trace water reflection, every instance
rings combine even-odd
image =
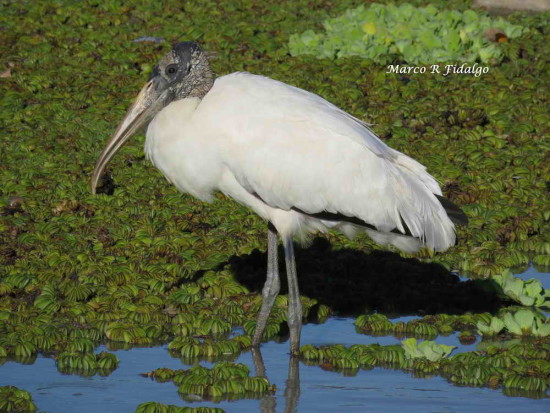
[[[300,396],[300,363],[298,357],[290,355],[289,357],[288,374],[286,381],[284,393],[285,404],[284,413],[293,413],[297,412],[298,401]],[[251,352],[256,375],[270,380],[266,373],[266,369],[260,349],[252,348]],[[260,400],[260,412],[265,413],[274,413],[276,410],[276,399],[274,395],[267,395]]]

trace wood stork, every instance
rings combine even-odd
[[[443,197],[436,181],[420,163],[386,145],[364,123],[315,94],[263,76],[237,72],[215,79],[206,54],[196,42],[177,43],[159,62],[98,159],[92,178],[92,190],[94,194],[107,164],[122,145],[143,126],[148,125],[144,153],[177,189],[205,201],[211,201],[213,192],[220,191],[246,206],[268,221],[267,278],[262,293],[263,299],[253,340],[255,346],[259,345],[272,307],[280,288],[277,250],[278,234],[283,241],[289,290],[288,320],[291,354],[298,354],[302,317],[292,238],[315,231],[340,230],[351,236],[356,230],[363,230],[380,245],[390,244],[405,252],[416,252],[424,246],[441,252],[455,244],[455,223],[465,223],[466,218],[461,210]]]

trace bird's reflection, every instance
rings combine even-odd
[[[297,407],[300,394],[300,387],[299,358],[292,355],[289,358],[288,376],[286,382],[284,394],[285,398],[285,413],[293,413],[297,412]],[[252,348],[252,357],[255,370],[256,376],[267,378],[265,366],[261,352],[259,348]],[[263,413],[274,413],[276,410],[276,399],[274,395],[270,395],[263,397],[260,401],[260,411]]]
[[[285,393],[284,393],[286,402],[285,409],[285,413],[293,413],[297,411],[298,400],[300,395],[300,389],[299,358],[295,356],[291,356],[289,359],[289,368],[288,375],[286,383]]]

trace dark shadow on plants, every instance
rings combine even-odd
[[[416,259],[404,258],[393,252],[376,250],[369,254],[357,250],[345,249],[333,250],[329,242],[323,238],[316,238],[310,247],[304,248],[297,247],[296,256],[300,290],[301,294],[316,299],[322,304],[327,305],[340,315],[347,315],[370,311],[399,314],[413,313],[422,314],[433,314],[438,313],[459,314],[467,312],[494,312],[504,304],[494,293],[487,291],[474,281],[461,282],[458,277],[437,263],[425,263]],[[237,280],[252,291],[260,292],[265,281],[266,265],[266,253],[256,250],[249,255],[230,258],[229,264]],[[280,250],[281,286],[281,294],[287,294],[286,277],[284,273],[284,255]]]

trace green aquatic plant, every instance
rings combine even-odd
[[[454,346],[442,346],[436,343],[427,341],[419,343],[414,339],[407,339],[400,345],[381,346],[376,344],[366,345],[353,345],[349,347],[338,345],[316,347],[311,345],[301,346],[301,359],[305,364],[319,365],[325,370],[341,371],[345,374],[354,374],[358,368],[369,369],[375,367],[396,368],[411,372],[418,377],[440,374],[456,385],[502,387],[506,392],[510,389],[529,391],[520,395],[532,397],[543,397],[550,380],[550,351],[547,341],[541,340],[480,342],[477,351],[460,353],[450,356]]]
[[[449,368],[452,372],[449,376],[450,381],[458,385],[480,387],[484,386],[492,380],[494,381],[493,377],[499,377],[499,373],[497,368],[486,364],[477,363],[474,361],[469,363],[453,363]]]
[[[42,310],[47,313],[54,313],[58,311],[62,307],[58,301],[58,293],[54,285],[50,284],[44,286],[40,295],[35,301],[34,305]]]
[[[67,352],[90,353],[95,349],[96,345],[91,339],[87,338],[76,338],[69,343],[66,348]]]
[[[211,370],[201,366],[196,366],[186,370],[173,370],[165,368],[158,369],[142,375],[148,377],[160,382],[173,381],[178,387],[178,392],[185,396],[198,396],[214,400],[245,398],[257,398],[275,391],[275,386],[270,385],[267,379],[260,377],[250,377],[250,371],[246,365],[226,362],[217,362]]]
[[[21,413],[32,413],[37,411],[37,408],[32,399],[30,393],[13,386],[0,386],[0,412]]]
[[[201,327],[198,334],[209,335],[222,335],[227,333],[231,331],[232,325],[228,322],[224,320],[217,318],[213,318],[211,319],[207,319],[202,322]]]
[[[190,313],[181,313],[172,318],[172,331],[179,336],[205,335],[206,336],[223,336],[230,332],[232,328],[232,323],[223,318],[212,316],[198,317],[194,316]],[[241,321],[242,317],[239,317],[236,321]]]
[[[521,309],[513,314],[509,312],[503,315],[503,319],[504,325],[507,331],[515,335],[530,335],[543,337],[550,336],[550,323],[543,317],[539,314],[527,309]]]
[[[14,332],[0,338],[0,344],[6,351],[8,355],[12,355],[18,357],[27,358],[33,356],[38,352],[38,348],[32,341],[28,335],[20,332]]]
[[[94,342],[98,342],[106,336],[102,332],[97,329],[93,328],[77,328],[70,330],[69,337],[73,339],[80,339],[78,338],[88,339]]]
[[[417,337],[427,338],[433,338],[437,337],[438,333],[437,327],[426,323],[420,322],[416,320],[407,323],[405,330],[405,334],[414,335]]]
[[[233,355],[239,354],[243,349],[248,348],[251,344],[250,336],[237,336],[230,339],[221,339],[217,340],[209,339],[202,339],[187,337],[177,337],[169,343],[168,348],[172,354],[176,354],[185,359],[191,359],[199,357],[213,357]]]
[[[268,321],[267,325],[266,325],[263,337],[265,339],[269,339],[274,337],[280,332],[281,328],[281,322],[276,322]],[[252,336],[256,328],[257,322],[256,320],[247,320],[243,325],[244,330],[248,335]]]
[[[361,329],[367,332],[387,332],[393,330],[393,325],[387,317],[382,314],[373,314],[371,315],[362,315],[356,318],[354,324]]]
[[[145,329],[142,327],[136,326],[132,324],[123,322],[115,321],[106,326],[105,333],[107,338],[113,341],[120,341],[130,343],[150,343],[153,341],[148,338]]]
[[[93,375],[97,373],[101,375],[108,375],[118,367],[119,361],[115,354],[105,352],[101,352],[97,354],[76,352],[64,352],[57,355],[56,360],[57,368],[62,372],[67,374],[76,373],[74,374]]]
[[[199,285],[193,284],[187,284],[168,296],[168,301],[180,304],[192,304],[201,299],[202,297],[202,291]]]
[[[305,345],[301,346],[300,353],[300,358],[303,360],[320,360],[322,357],[322,350],[312,345],[307,344],[309,345]]]
[[[146,402],[141,404],[136,408],[135,413],[224,413],[226,411],[220,408],[206,407],[192,407],[184,406],[168,405],[156,402]]]
[[[347,371],[359,368],[371,368],[375,366],[402,366],[405,360],[403,347],[397,345],[383,346],[376,344],[369,345],[355,345],[348,347],[341,345],[322,346],[318,347],[310,345],[302,346],[300,355],[302,360],[312,363],[321,363],[326,369]]]
[[[524,390],[529,391],[542,392],[546,391],[547,387],[547,383],[543,378],[535,377],[530,377],[526,375],[516,374],[509,374],[502,383],[504,388],[511,388]]]
[[[546,337],[550,336],[550,323],[547,317],[540,313],[531,309],[519,309],[514,312],[507,310],[496,317],[492,317],[490,321],[486,323],[482,322],[478,322],[477,326],[479,334],[485,337],[497,335],[503,331],[516,336],[525,336]]]
[[[504,54],[499,42],[518,37],[525,33],[527,29],[509,22],[502,18],[495,19],[469,10],[462,12],[455,10],[440,10],[432,5],[425,7],[415,7],[407,3],[399,5],[374,3],[366,7],[362,5],[357,8],[348,10],[342,16],[325,20],[323,24],[326,33],[320,34],[308,30],[301,34],[291,35],[289,42],[289,50],[293,56],[309,54],[325,58],[359,56],[384,64],[395,60],[396,56],[412,64],[431,64],[443,62],[473,62],[478,60],[484,63],[497,62],[503,58]],[[488,39],[488,33],[492,33],[495,39]]]
[[[411,358],[407,360],[404,367],[412,371],[414,377],[422,377],[420,378],[431,376],[437,373],[440,368],[439,363],[429,360],[426,358],[423,357],[419,358]]]
[[[332,310],[329,306],[322,304],[320,304],[317,309],[316,319],[321,322],[325,320],[332,314]]]
[[[488,313],[466,313],[459,315],[453,315],[443,314],[429,315],[406,322],[400,321],[396,323],[392,323],[387,317],[382,314],[362,315],[357,318],[354,323],[360,333],[373,334],[392,334],[400,338],[411,336],[428,340],[436,338],[438,334],[447,335],[457,331],[474,331],[478,323],[490,322],[492,316]]]
[[[504,326],[504,322],[500,318],[496,317],[492,317],[489,323],[485,323],[480,320],[477,324],[477,328],[480,335],[485,336],[490,336],[499,334],[503,330]]]
[[[545,291],[540,281],[534,278],[527,281],[521,279],[513,276],[510,270],[506,270],[502,274],[493,276],[491,279],[498,285],[503,293],[515,301],[525,306],[546,307],[550,307],[550,292]]]
[[[541,397],[546,390],[548,381],[550,377],[550,364],[548,360],[549,352],[547,348],[547,343],[536,341],[511,340],[504,342],[498,341],[491,343],[479,344],[477,352],[462,353],[452,357],[449,364],[443,366],[443,373],[449,377],[452,382],[463,385],[468,385],[497,387],[502,385],[505,391],[510,388],[532,392],[529,397]],[[530,395],[526,392],[523,396]]]
[[[550,254],[546,253],[548,254],[540,255],[536,255],[532,258],[532,262],[535,264],[548,268],[550,267]]]
[[[534,323],[534,315],[532,311],[526,310],[518,310],[515,314],[509,313],[504,314],[503,318],[503,322],[505,327],[507,331],[515,335],[528,334],[532,332],[532,328]]]
[[[450,346],[436,343],[428,340],[418,343],[415,338],[409,338],[400,343],[405,351],[405,357],[409,359],[424,358],[434,362],[448,357],[456,346]]]

